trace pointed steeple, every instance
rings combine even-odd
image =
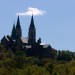
[[[16,37],[19,38],[22,36],[22,30],[21,29],[19,16],[18,17],[16,27]]]
[[[12,34],[11,32],[11,37],[12,39],[16,39],[16,33],[15,22],[13,25]]]
[[[32,16],[30,26],[31,27],[35,27],[34,23],[33,14]]]
[[[20,20],[18,15],[17,23],[16,27],[20,27]]]
[[[31,21],[28,34],[28,43],[31,44],[35,44],[36,42],[36,31],[34,23],[33,15],[32,14]]]

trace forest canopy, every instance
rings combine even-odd
[[[74,52],[62,50],[63,51],[58,51],[57,54],[56,58],[44,58],[43,57],[41,58],[37,57],[33,56],[35,57],[26,56],[25,52],[24,52],[20,50],[16,50],[16,52],[14,53],[9,49],[10,50],[6,50],[1,44],[0,47],[0,75],[75,75],[75,54]]]

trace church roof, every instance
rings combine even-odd
[[[24,37],[21,37],[22,44],[23,43],[28,43],[28,39]]]
[[[6,36],[5,36],[1,39],[4,40],[10,41],[8,37]]]
[[[52,47],[48,44],[39,44],[44,47],[42,48],[45,48]]]
[[[42,48],[47,48],[51,45],[48,44],[46,44],[42,46],[44,47]]]
[[[28,49],[33,47],[30,45],[24,46]]]
[[[6,35],[5,38],[8,42],[9,40],[7,36]]]

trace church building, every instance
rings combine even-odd
[[[22,29],[21,28],[19,16],[18,17],[16,25],[16,27],[14,23],[12,30],[11,35],[4,36],[1,40],[1,44],[4,45],[5,48],[10,49],[15,52],[15,50],[22,50],[26,52],[27,56],[40,56],[44,57],[42,56],[47,57],[51,57],[52,56],[51,53],[52,51],[56,51],[54,50],[53,49],[49,44],[41,45],[41,38],[39,38],[36,42],[36,30],[34,22],[33,15],[32,15],[30,24],[28,32],[28,38],[24,37],[22,37]]]

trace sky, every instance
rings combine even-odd
[[[11,35],[12,28],[14,23],[16,24],[17,19],[17,15],[21,16],[20,17],[20,21],[22,30],[22,36],[24,37],[28,37],[28,31],[30,23],[32,12],[34,16],[34,23],[35,23],[37,39],[40,37],[42,39],[42,43],[49,44],[54,48],[58,50],[66,50],[75,51],[75,0],[1,0],[0,3],[0,38],[1,40],[4,35]]]

